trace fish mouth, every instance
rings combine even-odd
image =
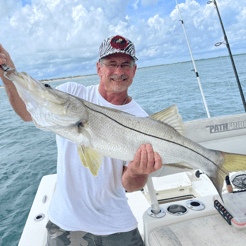
[[[16,74],[12,73],[8,76],[15,84],[16,85],[20,88],[21,88],[26,91],[39,91],[44,89],[44,85],[40,82],[36,80],[27,74],[28,73],[23,72],[19,72]]]
[[[18,92],[22,99],[26,104],[34,106],[35,105],[40,105],[54,113],[59,114],[64,114],[66,113],[66,109],[64,106],[66,99],[61,97],[57,92],[48,85],[36,80],[30,76],[26,73],[22,72],[18,72],[20,73],[14,74],[12,73],[9,77],[14,83],[16,87]]]

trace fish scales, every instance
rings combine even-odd
[[[92,146],[98,149],[103,149],[102,153],[110,152],[110,157],[129,161],[133,159],[138,148],[147,141],[148,143],[152,144],[154,150],[160,154],[164,163],[178,163],[183,161],[192,163],[194,167],[199,167],[199,163],[207,164],[208,171],[214,171],[217,167],[212,168],[218,160],[218,155],[216,151],[212,151],[203,147],[192,141],[180,135],[175,129],[164,123],[148,118],[138,118],[122,112],[122,113],[111,111],[96,105],[87,104],[88,109],[90,111],[91,116],[89,116],[89,128],[92,129],[90,133],[91,135],[96,134],[91,138],[94,139]],[[92,120],[94,114],[95,121]],[[100,124],[100,129],[96,127]]]
[[[82,162],[85,167],[90,169],[91,173],[96,177],[104,156],[110,157],[127,161],[133,160],[134,156],[141,144],[150,143],[155,151],[159,153],[165,166],[175,163],[184,163],[192,168],[199,168],[210,178],[221,196],[223,184],[226,175],[230,172],[246,170],[246,156],[238,154],[228,153],[220,151],[208,149],[196,143],[182,135],[184,132],[184,127],[176,106],[172,106],[145,118],[139,118],[121,111],[96,105],[66,93],[54,89],[32,78],[27,73],[9,73],[9,79],[13,81],[21,98],[25,101],[26,106],[32,117],[35,125],[43,130],[49,130],[77,144],[78,148],[78,153]]]

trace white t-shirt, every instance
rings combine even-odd
[[[59,136],[56,137],[58,150],[57,167],[57,182],[56,189],[51,202],[48,212],[49,219],[61,228],[68,231],[83,231],[98,235],[107,235],[119,232],[126,232],[137,228],[137,222],[129,207],[122,182],[122,174],[124,162],[122,161],[105,157],[103,162],[99,170],[97,178],[90,173],[89,169],[84,167],[79,158],[77,146],[71,142]],[[99,105],[118,109],[130,113],[139,117],[147,116],[147,113],[133,100],[129,103],[125,105],[114,105],[105,100],[100,94],[98,90],[98,85],[86,87],[76,83],[67,83],[56,87],[60,90],[84,99],[88,101]]]

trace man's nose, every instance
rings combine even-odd
[[[121,65],[118,65],[115,70],[115,75],[116,73],[119,77],[120,76],[124,74],[124,70],[123,70]]]

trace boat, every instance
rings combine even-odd
[[[139,230],[144,240],[146,246],[167,246],[216,245],[220,246],[245,245],[246,237],[246,171],[237,172],[230,174],[223,187],[222,200],[217,191],[207,176],[199,170],[192,170],[169,168],[160,173],[158,177],[149,177],[147,183],[143,189],[132,193],[126,193],[129,204],[139,224]],[[216,117],[189,121],[184,123],[187,137],[207,148],[215,149],[227,152],[242,154],[246,155],[246,150],[245,146],[246,138],[246,113],[242,114]],[[48,221],[47,211],[56,187],[56,174],[44,176],[41,181],[20,240],[19,246],[46,246],[47,231],[45,227]]]
[[[242,185],[246,186],[246,171],[244,172],[230,174],[231,183],[234,193],[228,193],[226,183],[223,189],[223,194],[224,204],[221,200],[215,188],[205,174],[197,175],[197,170],[181,171],[175,174],[176,170],[169,169],[169,175],[166,171],[163,176],[149,178],[146,186],[141,190],[131,193],[126,193],[129,204],[133,212],[139,223],[139,230],[145,242],[146,246],[167,245],[244,245],[246,238],[246,190],[232,184],[236,177],[241,177]],[[218,149],[223,151],[241,154],[246,154],[245,141],[246,143],[246,114],[240,114],[238,115],[222,116],[185,122],[186,136],[204,146],[208,148]],[[46,224],[48,220],[47,212],[51,199],[56,187],[56,174],[44,176],[41,181],[32,206],[18,246],[46,246]],[[215,201],[218,201],[222,207],[232,215],[233,219],[227,221],[223,214],[215,208]],[[155,214],[156,205],[159,206],[159,211]]]

